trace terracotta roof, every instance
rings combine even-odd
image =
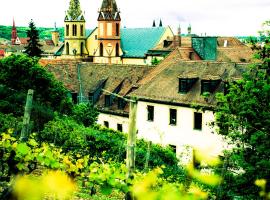
[[[48,69],[49,72],[53,73],[56,78],[63,83],[66,88],[73,92],[75,92],[79,91],[79,85],[77,73],[77,62],[74,60],[67,60],[69,59],[63,60],[57,59],[55,60],[51,60],[41,59],[40,58],[39,63],[47,69]]]
[[[53,40],[44,40],[46,45],[53,46],[54,46],[54,44]]]
[[[0,56],[4,56],[5,54],[5,53],[4,49],[0,49]]]
[[[69,60],[52,60],[40,59],[39,63],[53,73],[57,79],[63,82],[66,88],[73,92],[79,93],[80,89],[80,84],[78,80],[78,63],[80,67],[79,72],[80,70],[81,87],[83,91],[83,94],[87,100],[88,98],[89,92],[94,92],[101,83],[105,82],[105,85],[103,89],[113,92],[120,85],[120,89],[118,92],[119,95],[125,96],[131,92],[132,90],[143,77],[146,76],[153,67],[148,66],[118,65],[108,65],[102,64],[84,63],[79,61]],[[123,110],[119,110],[117,104],[117,97],[114,101],[112,106],[108,108],[105,108],[105,92],[103,92],[96,103],[97,107],[105,112],[113,112],[119,114],[128,114],[129,108],[128,103]]]
[[[220,62],[192,61],[184,61],[179,58],[175,50],[172,54],[167,57],[163,62],[149,73],[145,78],[140,81],[141,86],[135,91],[130,94],[131,96],[135,96],[141,100],[154,101],[160,102],[182,104],[187,105],[197,104],[203,106],[207,106],[212,107],[215,103],[215,95],[211,94],[207,102],[201,94],[201,80],[222,80],[227,81],[241,78],[241,74],[243,69],[248,65],[244,64],[240,64]],[[179,77],[183,78],[198,77],[198,79],[191,89],[187,94],[179,94]],[[222,82],[216,90],[222,92],[224,83]]]
[[[82,85],[83,90],[86,97],[90,91],[94,91],[99,82],[103,80],[107,80],[104,89],[113,92],[119,85],[121,90],[117,93],[120,95],[126,96],[138,82],[140,80],[154,67],[145,66],[119,65],[104,65],[100,64],[82,63],[80,68]],[[107,111],[124,112],[119,110],[117,106],[117,101],[115,101],[111,108],[104,108],[105,102],[105,92],[103,92],[96,104],[103,110]],[[127,104],[124,110],[126,114],[129,110],[128,104]]]
[[[22,45],[27,45],[28,43],[29,38],[19,38]]]

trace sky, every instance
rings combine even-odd
[[[164,26],[171,26],[175,33],[179,24],[183,33],[187,33],[187,27],[191,23],[192,32],[198,35],[221,36],[244,36],[257,35],[257,31],[261,30],[261,24],[265,21],[270,19],[270,0],[184,0],[132,0],[116,0],[118,7],[121,12],[121,26],[129,28],[151,27],[154,19],[158,25],[161,18]],[[61,28],[64,24],[65,11],[69,8],[69,0],[0,0],[1,11],[0,14],[0,25],[12,25],[12,21],[14,16],[16,26],[28,26],[29,21],[33,19],[37,27],[53,27],[55,22]],[[103,0],[80,0],[81,8],[85,13],[86,23],[87,28],[91,29],[97,26],[98,9],[99,9]]]

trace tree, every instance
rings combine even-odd
[[[25,53],[31,57],[37,56],[35,57],[41,57],[41,55],[43,52],[41,49],[42,45],[39,42],[39,35],[38,30],[37,30],[33,21],[32,19],[29,24],[29,30],[27,30],[27,37],[29,38],[28,40],[28,44],[25,48]]]
[[[259,48],[256,57],[262,61],[258,64],[255,64],[249,67],[243,75],[242,79],[229,84],[229,93],[225,96],[220,94],[218,97],[218,103],[216,116],[216,120],[220,128],[219,133],[226,136],[232,143],[232,150],[226,151],[225,154],[224,164],[222,169],[224,177],[224,181],[222,185],[223,190],[219,190],[220,199],[231,199],[237,196],[241,199],[260,199],[259,194],[260,189],[253,183],[257,180],[262,179],[270,180],[270,76],[269,72],[270,68],[270,53],[269,34],[264,44]],[[270,182],[265,189],[269,191]]]
[[[23,115],[25,100],[28,89],[32,89],[35,90],[32,114],[33,115],[32,119],[36,120],[35,123],[36,130],[42,128],[42,125],[53,118],[55,112],[66,114],[71,113],[72,103],[68,96],[68,90],[63,85],[63,84],[56,80],[52,74],[38,64],[38,60],[35,58],[30,58],[25,55],[13,55],[3,59],[0,62],[0,112],[7,114],[12,113],[16,117]]]
[[[68,14],[72,19],[72,20],[76,20],[82,13],[80,6],[80,4],[79,0],[71,0],[70,3],[69,7]]]

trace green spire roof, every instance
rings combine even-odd
[[[70,0],[69,10],[67,12],[68,16],[72,19],[70,20],[76,20],[82,15],[82,11],[80,7],[80,3],[79,0]]]

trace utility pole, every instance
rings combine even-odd
[[[29,89],[28,92],[26,102],[24,115],[23,122],[23,126],[21,132],[20,141],[24,142],[28,140],[29,132],[29,128],[31,112],[32,107],[33,95],[34,91],[31,89]]]
[[[130,99],[128,99],[124,97],[119,95],[103,89],[103,91],[110,94],[115,96],[119,98],[121,98],[130,103],[129,122],[128,136],[127,145],[126,162],[127,170],[127,179],[133,178],[133,174],[135,169],[135,155],[136,137],[137,131],[136,127],[137,107],[137,100],[134,96]]]

